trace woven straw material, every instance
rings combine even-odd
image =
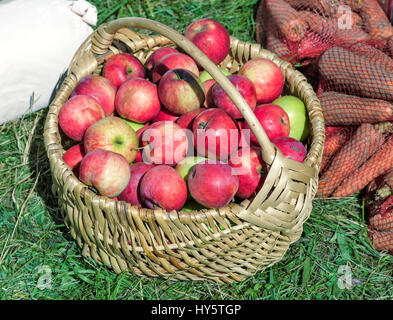
[[[281,152],[271,144],[255,116],[239,93],[222,73],[203,53],[180,34],[160,23],[143,18],[123,18],[100,26],[82,45],[71,62],[68,73],[51,104],[46,121],[44,136],[53,179],[53,190],[72,236],[81,248],[83,255],[105,264],[116,272],[130,271],[136,274],[178,280],[206,280],[224,283],[239,281],[280,261],[291,243],[297,241],[301,235],[304,222],[308,219],[318,184],[318,173],[321,161],[324,141],[324,124],[320,104],[312,88],[301,73],[292,68],[290,63],[280,60],[277,56],[255,44],[246,43],[232,37],[230,53],[220,65],[234,74],[247,61],[261,56],[273,61],[281,68],[286,80],[286,92],[297,96],[305,102],[307,106],[312,129],[307,158],[303,164],[283,157]],[[144,63],[153,52],[163,46],[179,47],[200,63],[224,89],[235,103],[263,147],[263,158],[270,168],[264,186],[252,201],[246,200],[240,204],[234,203],[220,209],[207,209],[192,212],[139,209],[125,202],[97,195],[77,178],[61,158],[64,153],[58,123],[59,110],[69,97],[79,80],[88,74],[100,72],[106,59],[119,52],[131,52]],[[128,28],[143,28],[160,34],[152,36],[136,33]]]

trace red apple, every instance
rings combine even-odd
[[[116,95],[115,104],[116,110],[121,117],[134,121],[142,123],[149,121],[155,118],[160,111],[161,104],[158,96],[157,87],[154,83],[142,78],[135,77],[127,80],[120,86]]]
[[[240,133],[240,137],[239,146],[241,148],[248,147],[251,145],[250,136],[250,130],[248,129],[243,129],[244,123],[243,121],[237,121],[237,125]]]
[[[80,170],[79,177],[81,181],[90,186],[94,186],[102,196],[117,197],[126,187],[130,178],[130,171],[129,164],[123,156],[117,153],[100,149],[96,149],[87,153],[80,164]]]
[[[99,102],[102,107],[104,111],[106,116],[113,114],[115,107],[114,102],[117,88],[107,79],[98,75],[88,75],[82,79],[77,85],[71,95],[71,97],[77,95],[86,95],[90,96],[94,98]]]
[[[303,162],[305,159],[307,155],[307,150],[303,144],[297,140],[293,138],[289,137],[278,137],[272,140],[272,142],[277,146],[286,158],[292,159],[299,162]]]
[[[180,53],[175,48],[167,47],[161,47],[152,53],[147,60],[145,64],[145,67],[148,72],[151,72],[160,59],[161,59],[165,56],[172,53]]]
[[[150,209],[162,208],[168,211],[175,210],[180,210],[184,205],[187,199],[187,187],[185,182],[175,169],[166,165],[160,165],[151,169],[145,173],[140,182],[139,189],[141,201]]]
[[[238,175],[239,181],[239,186],[238,190],[236,194],[239,198],[247,199],[256,194],[261,188],[263,184],[265,176],[263,173],[263,168],[262,164],[263,162],[260,148],[253,148],[240,148],[230,156],[228,164],[232,167],[232,174]]]
[[[188,148],[188,141],[187,136],[183,129],[175,123],[170,121],[163,121],[159,122],[156,122],[149,126],[142,134],[142,143],[144,147],[142,154],[144,161],[156,164],[174,165],[180,161],[186,156]]]
[[[161,102],[167,110],[175,114],[183,114],[200,108],[205,99],[205,95],[204,88],[198,77],[188,70],[182,69],[173,69],[164,74],[159,83],[158,90],[159,97]]]
[[[145,173],[155,166],[152,164],[148,164],[139,162],[141,163],[135,163],[130,166],[130,173],[131,177],[127,186],[119,196],[119,200],[125,201],[140,208],[142,207],[140,202],[139,191],[139,187],[140,181]]]
[[[243,97],[251,109],[254,110],[256,106],[256,95],[254,86],[252,82],[247,78],[243,76],[239,75],[231,75],[227,77]],[[243,116],[229,97],[219,84],[215,84],[212,90],[213,99],[214,103],[218,108],[222,109],[232,116],[234,119],[238,119],[243,118]]]
[[[85,133],[84,142],[85,151],[89,152],[96,149],[100,149],[107,150],[118,153],[124,156],[129,163],[133,162],[136,156],[138,149],[138,137],[134,130],[123,120],[119,117],[111,116],[98,121],[89,127]]]
[[[164,108],[161,108],[160,112],[158,114],[152,121],[152,123],[162,121],[170,121],[175,122],[179,117],[179,115],[177,115],[169,111]]]
[[[83,143],[80,143],[68,149],[64,154],[62,159],[70,168],[70,169],[74,171],[77,176],[79,173],[79,166],[85,154],[84,150]]]
[[[288,136],[290,131],[290,122],[287,114],[281,106],[270,104],[264,104],[256,107],[254,111],[255,115],[265,131],[269,139],[271,140],[277,137]],[[256,137],[250,128],[249,124],[246,121],[243,125],[243,129],[250,130],[250,139],[252,143],[258,144]]]
[[[205,110],[194,119],[193,128],[195,147],[198,153],[206,158],[222,160],[227,159],[229,155],[237,149],[239,144],[239,128],[233,119],[224,111],[220,109],[213,108]]]
[[[228,205],[235,195],[239,186],[239,180],[237,176],[232,174],[232,168],[228,165],[220,162],[212,164],[212,163],[205,162],[196,164],[188,177],[188,185],[191,196],[197,202],[207,208],[220,208]]]
[[[145,70],[143,65],[138,58],[128,53],[120,53],[114,55],[108,59],[104,65],[102,73],[105,78],[109,79],[112,84],[117,88],[124,82],[129,78],[136,77],[145,78]]]
[[[105,117],[104,111],[103,109],[96,99],[86,95],[75,95],[68,100],[62,107],[59,112],[59,124],[64,134],[73,140],[78,141],[82,141],[86,130],[94,123]]]
[[[218,64],[224,60],[228,53],[230,48],[230,38],[228,33],[225,27],[217,21],[212,19],[201,19],[194,22],[188,26],[185,32],[185,37],[192,42],[216,64]]]
[[[192,130],[192,127],[194,119],[202,112],[206,110],[205,109],[199,108],[198,109],[182,114],[176,121],[176,122],[181,128],[186,129]]]
[[[281,95],[283,89],[284,83],[284,79],[283,74],[280,68],[273,62],[267,59],[261,58],[258,58],[247,61],[240,69],[239,74],[245,76],[251,80],[255,86],[256,92],[257,104],[265,103],[270,103]]]
[[[181,53],[173,53],[164,56],[157,62],[153,70],[152,77],[153,82],[157,83],[161,78],[164,74],[170,70],[177,69],[184,69],[189,71],[195,74],[195,75],[199,75],[199,71],[197,66],[194,60],[189,56],[185,54]]]
[[[212,108],[216,107],[214,103],[213,96],[213,88],[216,83],[217,82],[213,79],[209,79],[204,82],[203,83],[205,91],[205,96],[206,96],[204,104],[204,107],[208,108]]]

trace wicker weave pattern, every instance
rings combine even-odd
[[[298,240],[302,232],[302,225],[309,217],[318,185],[318,171],[321,163],[324,138],[324,124],[320,103],[306,79],[289,64],[256,44],[246,43],[231,37],[231,53],[220,65],[232,73],[238,71],[242,64],[255,57],[264,57],[277,63],[285,74],[287,92],[296,95],[306,102],[312,127],[312,137],[307,158],[304,164],[287,159],[271,144],[264,141],[264,134],[255,129],[264,145],[263,159],[271,166],[263,188],[252,202],[245,200],[240,205],[235,203],[220,209],[209,209],[189,213],[183,212],[139,209],[121,201],[117,201],[97,195],[80,182],[62,160],[64,150],[61,144],[57,117],[59,111],[80,79],[91,73],[99,73],[105,60],[119,52],[131,52],[143,62],[157,49],[163,46],[181,46],[187,53],[188,45],[182,38],[170,39],[162,35],[150,36],[135,33],[123,26],[145,27],[152,31],[152,27],[163,28],[160,24],[138,17],[103,25],[82,44],[71,62],[68,73],[50,106],[46,122],[44,136],[53,179],[53,188],[71,235],[82,249],[83,255],[103,263],[118,273],[129,270],[137,274],[183,280],[208,280],[224,283],[241,280],[272,265],[282,259],[290,244]],[[213,69],[208,70],[218,82],[222,82],[220,71]],[[202,64],[204,59],[193,55]],[[249,123],[253,121],[251,114]]]

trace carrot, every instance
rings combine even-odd
[[[303,10],[298,12],[302,20],[306,22],[310,30],[317,33],[327,39],[332,37],[337,31],[338,27],[337,20],[322,16],[317,13],[312,12]]]
[[[270,51],[274,52],[276,54],[282,59],[287,60],[294,55],[285,43],[278,38],[277,33],[276,35],[272,28],[268,27],[265,28],[266,40],[266,48]],[[267,18],[267,26],[269,26],[270,20],[271,19]]]
[[[356,130],[350,139],[337,153],[334,157],[330,166],[322,175],[320,179],[318,193],[320,197],[324,198],[329,197],[336,188],[340,185],[342,181],[361,165],[383,144],[385,128],[381,129],[381,125],[361,124]]]
[[[391,36],[387,42],[386,47],[387,45],[387,51],[391,58],[393,58],[393,35],[392,38]]]
[[[306,24],[300,17],[299,13],[283,0],[265,0],[265,4],[268,14],[270,14],[277,27],[287,40],[296,42],[300,40],[304,37],[307,28]]]
[[[360,11],[360,15],[361,15],[364,21],[366,31],[368,32],[373,40],[377,40],[386,39],[393,36],[393,27],[390,22],[385,13],[381,7],[376,0],[366,0]]]
[[[350,47],[349,49],[356,54],[363,57],[368,59],[371,62],[378,64],[382,67],[383,67],[388,71],[392,73],[393,73],[393,59],[391,58],[381,50],[378,49],[371,45],[364,43],[357,43]]]
[[[323,4],[322,1],[318,0],[311,1],[309,0],[286,0],[287,3],[291,5],[294,9],[299,10],[307,10],[307,9],[318,12],[323,13],[325,9]]]
[[[377,152],[360,167],[343,181],[341,185],[334,191],[333,196],[338,197],[345,197],[360,191],[369,183],[375,179],[382,174],[386,173],[389,169],[393,167],[393,136],[387,140]]]
[[[325,92],[318,95],[324,115],[325,124],[329,126],[358,125],[362,123],[376,123],[393,120],[393,104],[386,101],[375,99],[365,98],[329,91],[331,92]]]
[[[318,65],[321,80],[324,84],[324,89],[328,88],[337,92],[348,93],[365,97],[389,101],[393,101],[393,74],[387,71],[379,65],[371,62],[367,59],[356,54],[344,48],[338,47],[332,47],[323,54],[319,60]]]
[[[326,135],[323,153],[322,162],[320,170],[321,175],[328,166],[329,166],[331,161],[333,157],[340,149],[349,139],[353,131],[353,127],[326,127],[325,129]]]
[[[297,50],[299,59],[312,58],[317,58],[321,55],[328,49],[333,46],[328,42],[330,41],[325,41],[321,36],[315,33],[308,33],[300,42]]]

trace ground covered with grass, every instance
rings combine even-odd
[[[292,245],[282,261],[270,268],[240,283],[223,285],[201,282],[179,282],[141,277],[126,273],[118,275],[91,260],[85,260],[75,242],[71,239],[58,211],[55,198],[51,195],[51,177],[43,140],[43,130],[47,108],[16,121],[0,125],[0,299],[241,299],[393,299],[393,257],[387,253],[374,251],[367,236],[367,227],[364,221],[364,208],[361,195],[340,199],[325,200],[315,199],[313,203],[314,208],[310,218],[305,224],[302,238]],[[91,2],[97,6],[99,14],[99,23],[125,16],[141,16],[157,20],[168,25],[181,32],[194,20],[207,17],[217,19],[225,25],[233,36],[246,41],[254,41],[254,17],[257,1],[234,0],[230,1],[139,0],[115,1],[96,0]]]

